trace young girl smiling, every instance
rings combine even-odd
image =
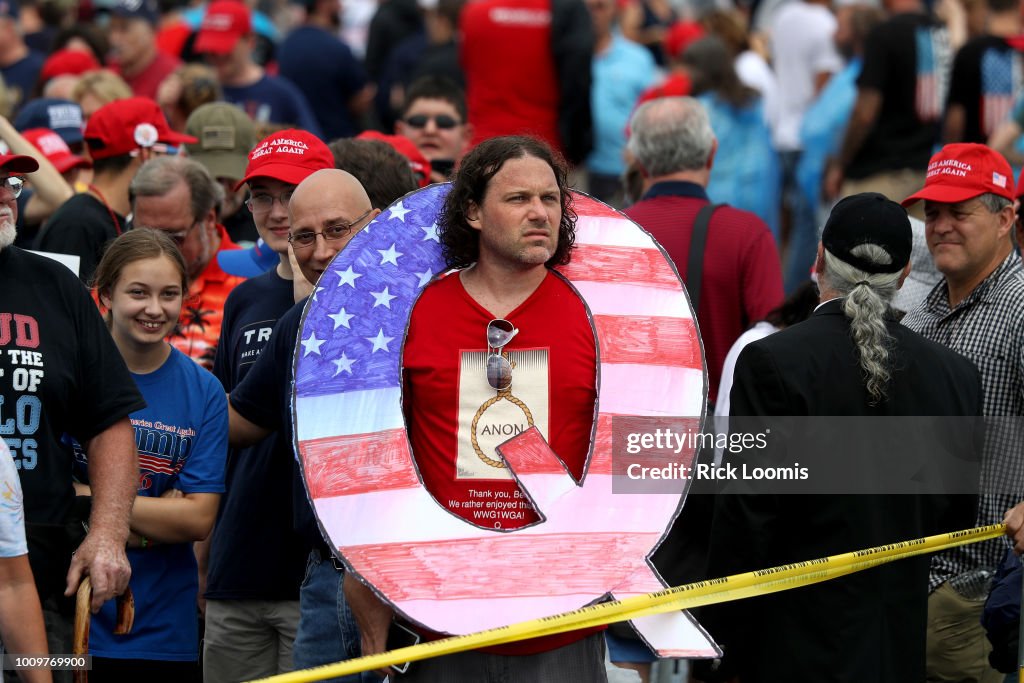
[[[114,340],[149,407],[131,414],[139,457],[139,486],[132,512],[128,556],[133,570],[130,582],[135,601],[134,630],[126,636],[113,636],[114,604],[111,600],[92,620],[89,651],[94,656],[91,677],[94,681],[113,680],[179,681],[192,679],[197,671],[198,641],[196,612],[197,570],[191,542],[205,538],[213,527],[223,482],[227,442],[227,409],[224,391],[214,377],[165,341],[178,319],[189,285],[184,262],[174,242],[162,232],[138,228],[120,235],[108,248],[96,271],[96,290]]]

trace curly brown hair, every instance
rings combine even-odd
[[[544,264],[549,267],[568,264],[574,247],[576,215],[568,182],[568,170],[564,159],[543,141],[528,136],[504,136],[489,139],[479,144],[462,159],[438,219],[438,231],[444,257],[449,268],[465,268],[476,262],[479,256],[479,231],[469,225],[466,214],[472,204],[481,205],[490,181],[500,170],[506,161],[530,156],[540,159],[549,165],[554,173],[561,197],[561,218],[558,234],[558,243],[555,254]]]

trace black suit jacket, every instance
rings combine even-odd
[[[897,469],[908,456],[898,443],[872,443],[873,424],[907,424],[906,433],[920,441],[933,438],[937,447],[949,448],[951,437],[967,459],[979,457],[981,433],[960,432],[971,420],[942,420],[937,423],[957,426],[946,435],[910,433],[922,429],[923,420],[897,419],[903,416],[980,416],[981,388],[979,373],[970,361],[888,319],[885,324],[893,340],[893,371],[887,400],[871,405],[841,299],[824,304],[806,321],[745,347],[738,360],[731,397],[732,416],[789,416],[768,454],[745,452],[732,457],[734,462],[762,457],[775,464],[793,463],[795,448],[810,449],[817,458],[862,458],[867,448]],[[700,620],[726,651],[722,673],[739,673],[741,683],[847,681],[851,683],[924,681],[928,578],[928,558],[920,557],[885,565],[813,586],[704,609]],[[742,493],[724,488],[716,498],[708,576],[717,577],[911,539],[973,525],[976,500],[972,495],[798,495]],[[866,416],[880,420],[856,420],[857,430],[827,432],[828,425],[849,426],[850,420],[823,420],[823,416]],[[813,470],[806,490],[813,491]],[[729,429],[738,429],[735,417]]]

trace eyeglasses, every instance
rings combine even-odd
[[[189,235],[201,221],[197,219],[187,230],[175,232],[164,231],[178,246],[180,250]]]
[[[266,193],[254,194],[245,202],[252,213],[265,213],[272,210],[274,202],[278,201],[286,210],[293,193],[291,189],[276,196]]]
[[[2,182],[2,187],[7,190],[12,194],[14,199],[18,198],[22,192],[24,184],[23,179],[15,176],[6,177]]]
[[[320,232],[310,230],[306,230],[290,234],[289,233],[288,240],[292,245],[294,249],[303,249],[311,247],[315,244],[316,238],[319,235],[323,237],[325,241],[342,239],[349,235],[353,227],[367,217],[373,211],[372,207],[356,219],[348,223],[340,223],[329,226]]]
[[[430,116],[422,114],[417,114],[404,119],[404,122],[412,128],[419,129],[425,128],[430,120],[433,120],[437,128],[445,130],[450,130],[462,124],[454,117],[444,114]]]
[[[486,368],[486,373],[488,384],[497,391],[507,390],[512,384],[512,367],[510,362],[502,353],[503,348],[518,334],[519,330],[509,321],[502,319],[495,319],[489,322],[486,330],[488,353]]]
[[[158,231],[163,233],[175,242],[179,249],[181,249],[189,235],[202,221],[202,219],[196,219],[187,230],[172,231],[168,229],[156,226],[139,224],[133,222],[132,229],[146,229]]]

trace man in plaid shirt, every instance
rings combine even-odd
[[[987,433],[983,456],[977,525],[1002,522],[1006,510],[1024,497],[1024,458],[1018,417],[1024,415],[1024,268],[1013,244],[1015,194],[1011,168],[1003,156],[980,144],[949,144],[930,159],[924,188],[902,202],[905,206],[924,199],[927,243],[937,269],[945,276],[920,305],[902,320],[913,330],[966,356],[978,367],[982,379]],[[999,539],[936,554],[931,561],[928,644],[928,681],[1000,681],[1003,677],[988,665],[987,654],[990,649],[979,620],[992,575],[1001,561],[1006,545]]]

